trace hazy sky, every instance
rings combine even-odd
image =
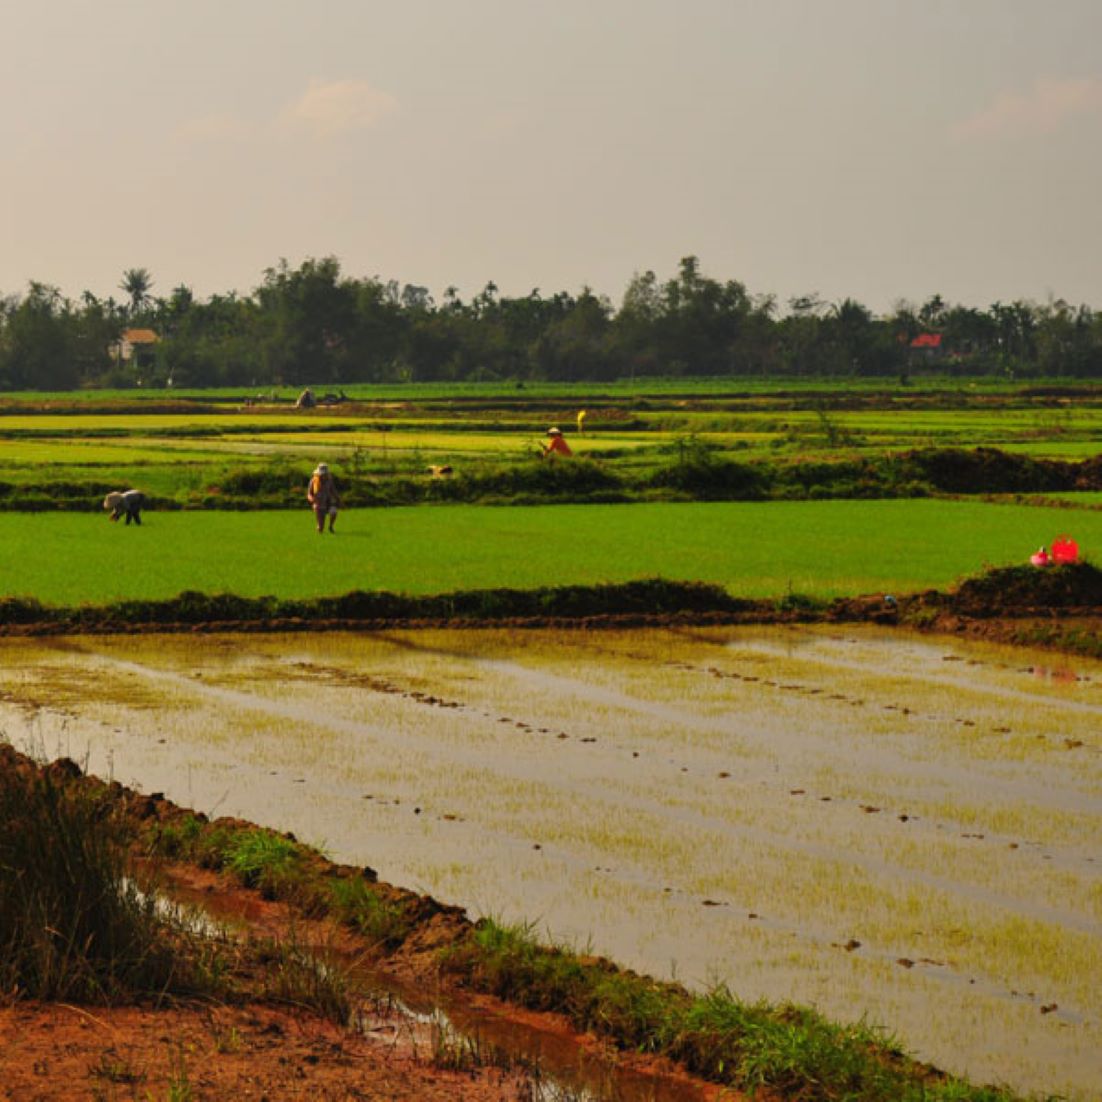
[[[199,294],[253,290],[277,261],[336,255],[347,274],[424,284],[439,298],[450,283],[467,299],[491,279],[508,295],[593,288],[618,302],[633,273],[651,268],[667,279],[684,255],[697,254],[704,272],[780,298],[816,291],[832,302],[850,294],[878,311],[939,292],[951,301],[986,306],[998,299],[1062,297],[1102,308],[1102,0],[301,0],[0,0],[0,139],[4,153],[0,215],[0,294],[23,291],[31,278],[58,285],[69,296],[115,293],[125,267],[147,267],[160,295],[185,282]]]

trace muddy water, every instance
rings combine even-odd
[[[540,932],[697,987],[722,979],[740,996],[812,1003],[832,1017],[883,1022],[917,1055],[970,1077],[1087,1099],[1102,1079],[1102,664],[862,630],[727,629],[614,633],[433,632],[362,635],[132,638],[0,642],[0,730],[19,747],[86,760],[89,769],[213,814],[233,814],[292,831],[343,861],[372,865],[387,879],[504,919],[536,921]]]

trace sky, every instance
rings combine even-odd
[[[950,302],[985,307],[996,301],[1064,299],[1102,309],[1102,0],[397,0],[0,0],[0,148],[0,296],[24,292],[30,279],[55,285],[67,296],[115,294],[126,268],[147,267],[158,295],[184,283],[198,295],[252,292],[277,264],[335,255],[346,275],[425,285],[439,301],[450,285],[469,299],[492,280],[506,296],[592,289],[618,303],[636,272],[673,278],[682,257],[696,255],[704,274],[778,299],[815,293],[830,303],[851,296],[878,312],[937,293]]]

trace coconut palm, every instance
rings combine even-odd
[[[132,268],[124,271],[123,279],[119,286],[130,298],[129,312],[132,316],[138,313],[149,300],[149,292],[153,285],[153,280],[147,268]]]

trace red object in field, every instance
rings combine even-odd
[[[1036,567],[1047,567],[1053,561],[1044,547],[1042,547],[1030,557],[1030,563]]]
[[[1051,555],[1052,561],[1056,563],[1073,563],[1078,560],[1079,548],[1077,542],[1065,535],[1061,535],[1053,542]]]

